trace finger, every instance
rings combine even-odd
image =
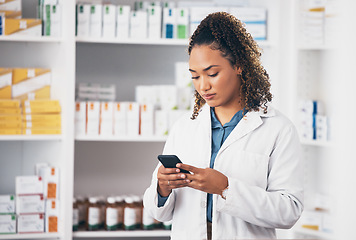
[[[199,168],[186,164],[179,163],[175,166],[178,168],[179,168],[189,171],[193,173],[195,173],[199,172]]]
[[[179,172],[179,169],[175,168],[167,168],[163,167],[160,172],[162,174],[173,174]]]
[[[189,182],[191,181],[189,180],[171,180],[173,181],[169,181],[169,185],[172,189],[175,188],[179,188],[188,186]],[[189,181],[188,183],[187,181],[188,181]]]

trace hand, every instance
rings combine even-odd
[[[184,174],[186,179],[191,180],[188,184],[188,186],[201,191],[213,194],[218,194],[220,195],[224,189],[228,186],[228,179],[225,175],[218,171],[211,168],[197,168],[190,165],[178,163],[175,167],[180,168],[191,172],[193,174]]]
[[[180,173],[180,169],[176,168],[166,168],[162,165],[161,165],[158,170],[157,176],[158,182],[158,190],[159,194],[163,197],[167,197],[172,191],[172,189],[184,187],[188,186],[188,182],[186,180],[186,176],[187,174]]]

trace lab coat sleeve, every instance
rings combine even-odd
[[[152,175],[151,185],[145,190],[143,202],[144,206],[152,217],[160,221],[168,221],[172,220],[175,203],[175,190],[173,189],[167,200],[163,206],[158,207],[158,194],[157,190],[158,182],[157,176],[158,168],[162,165],[159,162],[156,168]],[[164,147],[163,154],[172,154],[173,149],[174,145],[174,137],[175,127],[173,127]]]
[[[291,125],[281,130],[273,150],[270,156],[267,179],[267,189],[249,185],[238,179],[228,177],[229,187],[225,200],[219,196],[216,196],[217,204],[216,202],[217,211],[238,217],[252,224],[268,228],[291,228],[299,218],[303,210],[303,163],[300,157],[300,144],[295,127]]]

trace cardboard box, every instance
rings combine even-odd
[[[113,119],[114,109],[114,103],[112,102],[101,102],[100,111],[100,129],[99,131],[100,135],[108,136],[112,136],[113,134],[113,125],[114,117]]]
[[[18,114],[19,115],[0,115],[0,122],[15,122],[22,121],[22,115]]]
[[[22,133],[22,129],[0,129],[0,135],[21,135]]]
[[[16,212],[18,215],[25,214],[29,214],[44,213],[45,211],[45,201],[43,195],[44,194],[39,194],[35,195],[18,195],[16,201]]]
[[[141,104],[155,104],[156,90],[157,87],[156,86],[148,85],[140,85],[135,87],[135,101]]]
[[[76,135],[85,135],[86,133],[86,102],[76,102],[75,123],[75,131]]]
[[[0,10],[0,14],[6,18],[19,19],[21,18],[22,14],[22,12],[20,11],[4,10]]]
[[[44,197],[48,199],[59,199],[59,168],[57,167],[43,167],[39,169],[39,176],[43,179],[44,185]]]
[[[0,195],[0,214],[9,213],[15,213],[15,196],[13,195]]]
[[[12,78],[12,84],[16,84],[26,80],[40,76],[46,74],[50,73],[51,71],[50,69],[40,68],[13,68],[12,71],[13,71]]]
[[[19,121],[0,121],[0,129],[6,129],[10,128],[11,129],[21,129],[22,125],[22,121],[21,120]]]
[[[34,123],[39,122],[39,123],[46,122],[60,122],[61,120],[61,115],[59,114],[24,114],[23,116],[23,120]]]
[[[131,10],[130,6],[123,5],[119,5],[118,7],[117,5],[117,19],[116,23],[117,23],[116,33],[116,37],[120,39],[127,39],[129,38],[129,34],[130,28],[129,29],[130,23],[130,10]]]
[[[41,36],[42,34],[42,21],[39,19],[5,19],[4,22],[4,35],[12,35],[31,36]]]
[[[21,109],[19,108],[0,108],[0,115],[17,115],[21,114]]]
[[[26,100],[44,99],[50,99],[51,97],[50,93],[51,89],[50,85],[46,85],[46,86],[40,88],[36,90],[28,92],[22,95],[20,95],[16,97],[13,98],[21,100],[21,104],[23,105],[23,102]]]
[[[22,9],[22,7],[21,0],[3,0],[1,1],[0,2],[0,10],[19,11],[23,10]]]
[[[59,216],[59,200],[53,199],[50,199],[46,200],[46,219],[45,232],[58,232]]]
[[[140,106],[140,135],[145,136],[153,136],[154,134],[154,117],[155,109],[153,104],[143,104],[141,105]]]
[[[176,86],[172,85],[163,85],[159,86],[159,93],[161,108],[163,110],[173,110],[178,109],[178,89]]]
[[[77,36],[80,37],[89,37],[90,29],[90,4],[78,4],[77,7]]]
[[[176,28],[177,24],[176,9],[174,8],[163,8],[163,14],[162,33],[162,38],[176,38]]]
[[[61,121],[48,121],[38,122],[39,121],[34,122],[30,121],[26,121],[22,123],[23,128],[32,129],[32,130],[37,129],[61,129]]]
[[[143,39],[147,38],[147,34],[148,16],[147,12],[139,11],[132,11],[130,15],[130,38]]]
[[[28,129],[23,129],[23,134],[28,135],[58,135],[62,133],[61,130],[62,129],[30,129],[26,128]]]
[[[138,136],[139,134],[139,129],[140,123],[139,125],[140,115],[140,108],[138,103],[134,102],[130,102],[128,103],[127,112],[127,135],[132,136]]]
[[[0,99],[11,99],[11,92],[12,74],[12,69],[8,68],[0,68]]]
[[[0,234],[15,234],[16,232],[16,215],[14,214],[0,214]]]
[[[20,106],[20,101],[16,100],[13,100],[8,99],[4,100],[0,100],[0,108],[19,108]]]
[[[59,106],[50,106],[50,105],[46,107],[24,107],[23,109],[23,113],[28,114],[33,114],[48,113],[57,114],[61,112],[61,107]]]
[[[99,135],[99,131],[100,115],[100,102],[94,101],[96,102],[87,102],[87,123],[86,134],[89,135]]]
[[[31,194],[43,194],[44,186],[44,184],[41,177],[37,176],[17,176],[16,179],[16,195]]]
[[[178,39],[186,39],[190,36],[188,36],[189,32],[189,9],[187,8],[177,8],[176,12],[177,22],[177,29],[176,31],[177,35],[176,35]]]
[[[105,4],[103,7],[103,37],[106,38],[115,38],[116,34],[116,17],[117,15],[116,10],[116,6],[111,4]]]
[[[128,103],[122,102],[116,102],[114,108],[114,135],[117,136],[126,136],[127,134],[127,113]]]
[[[26,215],[18,215],[18,219],[17,232],[20,233],[43,233],[44,231],[44,221],[45,219],[44,214],[30,214]]]
[[[162,8],[159,6],[151,6],[147,8],[148,16],[148,38],[153,39],[157,39],[161,38],[161,33],[162,13]]]
[[[18,80],[14,80],[14,79],[16,75],[15,74],[16,71],[14,71],[13,80],[12,93],[12,97],[17,99],[22,97],[22,95],[27,95],[33,92],[44,88],[51,84],[51,74],[52,73],[48,72],[42,74],[33,76],[33,77],[22,80],[16,83],[13,82]]]
[[[98,38],[102,37],[102,32],[103,14],[103,6],[100,4],[90,5],[90,27],[89,36]]]
[[[155,135],[158,136],[168,136],[168,111],[160,110],[156,110],[155,113]]]

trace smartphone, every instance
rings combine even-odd
[[[158,155],[158,160],[162,163],[165,168],[176,168],[176,164],[178,163],[182,163],[180,159],[175,155]],[[188,173],[189,174],[191,172],[181,169],[180,168],[180,172],[184,173]]]

